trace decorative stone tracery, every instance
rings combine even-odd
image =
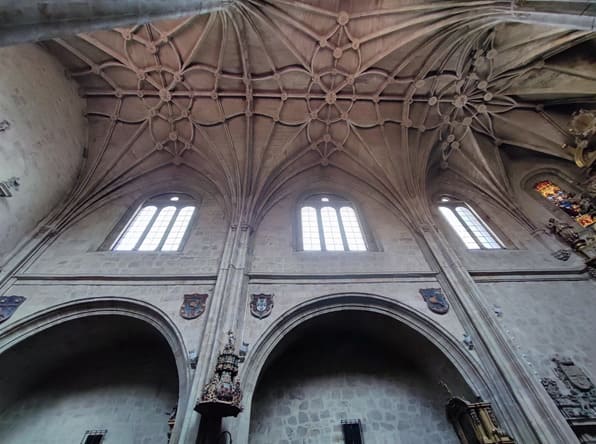
[[[584,32],[557,31],[542,35],[538,29],[511,44],[509,35],[518,25],[498,24],[493,5],[439,7],[420,2],[410,5],[382,2],[376,10],[354,3],[348,8],[324,2],[317,6],[300,2],[254,0],[234,3],[219,11],[206,16],[91,33],[47,42],[48,48],[62,59],[88,99],[93,144],[85,177],[71,205],[96,193],[107,195],[122,183],[168,166],[181,167],[210,181],[232,210],[244,212],[244,217],[258,220],[259,214],[291,178],[318,166],[337,168],[376,189],[397,206],[407,207],[413,195],[421,195],[429,171],[440,163],[456,172],[472,172],[467,179],[506,206],[510,187],[497,148],[506,144],[568,158],[573,157],[559,148],[568,136],[549,116],[550,107],[582,101],[559,82],[536,100],[532,93],[559,67],[548,58],[587,38]],[[596,90],[596,80],[579,76],[585,91]],[[566,78],[575,78],[573,72],[565,71]],[[550,104],[548,95],[558,98]]]

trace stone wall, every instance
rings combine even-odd
[[[431,312],[418,291],[422,288],[436,288],[441,286],[433,276],[425,278],[375,278],[359,279],[355,278],[339,279],[302,279],[290,280],[254,279],[249,283],[246,300],[244,317],[245,317],[243,340],[253,344],[273,325],[297,305],[303,305],[326,296],[341,294],[367,294],[373,297],[390,300],[411,308],[442,327],[446,333],[452,336],[456,341],[462,338],[464,331],[455,313],[452,309],[446,314],[442,315]],[[274,294],[274,306],[270,315],[266,318],[261,320],[250,315],[249,294],[270,294]]]
[[[378,316],[364,313],[342,313],[314,321],[316,327],[310,332],[293,339],[294,343],[286,347],[260,377],[252,402],[249,444],[294,444],[343,443],[341,421],[359,419],[362,424],[364,441],[368,444],[459,443],[457,437],[445,414],[445,404],[449,396],[446,387],[465,397],[453,372],[446,369],[444,359],[400,327],[384,331],[385,339],[374,334],[370,330],[385,328],[387,322]],[[342,321],[353,321],[350,328]]]
[[[0,334],[7,328],[63,303],[111,297],[116,301],[130,298],[152,306],[175,324],[188,351],[209,349],[212,344],[202,343],[206,331],[216,323],[215,314],[208,313],[219,279],[239,263],[223,263],[230,221],[215,195],[195,189],[199,201],[197,217],[184,248],[179,252],[158,253],[114,252],[105,249],[105,241],[111,239],[124,219],[157,189],[153,177],[146,177],[114,199],[110,199],[47,242],[37,256],[22,268],[4,292],[28,297],[12,318],[1,325]],[[254,231],[241,291],[237,337],[254,346],[293,308],[335,294],[361,294],[402,305],[439,328],[443,339],[459,345],[466,331],[455,303],[445,316],[430,312],[418,289],[443,286],[448,298],[455,300],[429,253],[395,212],[354,189],[349,192],[375,245],[375,251],[356,253],[316,253],[296,251],[297,205],[301,198],[297,192],[272,207]],[[414,430],[425,430],[424,442],[455,442],[443,410],[446,396],[437,385],[438,376],[425,373],[435,362],[419,362],[408,356],[388,359],[365,355],[373,350],[351,350],[350,358],[362,352],[367,358],[355,363],[345,356],[337,358],[340,368],[324,362],[327,353],[303,355],[300,362],[290,355],[268,370],[255,395],[250,415],[252,443],[341,442],[340,419],[362,418],[366,443],[414,443]],[[567,354],[596,378],[591,323],[594,311],[591,301],[596,285],[582,273],[583,262],[574,256],[567,262],[557,260],[550,254],[563,246],[555,239],[532,232],[511,215],[468,189],[464,194],[482,217],[512,242],[513,249],[494,251],[467,251],[437,213],[436,224],[481,290],[481,296],[488,307],[497,306],[503,311],[497,321],[502,334],[535,379],[552,375],[551,359],[554,353]],[[185,293],[208,293],[207,314],[191,321],[182,319],[178,313]],[[516,184],[514,192],[536,227],[550,214],[548,209]],[[275,294],[272,315],[262,320],[250,315],[249,302],[252,293]],[[118,422],[118,412],[105,410],[107,423],[122,436],[132,433]],[[113,391],[111,396],[135,410],[135,394]],[[510,169],[515,181],[521,181],[530,169],[523,163]],[[182,189],[161,179],[160,192]],[[73,436],[81,437],[83,422],[72,424]],[[34,410],[25,399],[14,408]],[[466,350],[472,361],[480,359],[476,350]],[[233,307],[223,306],[218,316],[226,316]],[[7,424],[17,418],[0,423],[0,430],[12,430]],[[60,385],[64,394],[71,393],[72,386]],[[39,400],[55,396],[56,392],[46,393]],[[272,374],[277,365],[282,378]],[[532,168],[552,166],[536,163]],[[146,400],[142,390],[137,397]],[[52,407],[44,401],[39,406]],[[155,435],[163,436],[162,428]]]
[[[594,319],[596,315],[594,308],[594,297],[596,290],[595,282],[584,280],[567,280],[562,277],[557,280],[542,281],[530,280],[514,282],[480,282],[481,293],[488,303],[497,306],[502,310],[502,316],[498,319],[506,337],[517,351],[520,359],[530,368],[537,378],[552,377],[554,365],[551,359],[556,355],[570,358],[594,379],[596,378],[596,345],[594,341]]]
[[[308,366],[308,374],[298,370],[300,364],[295,361],[278,370],[284,377],[266,379],[267,387],[256,394],[251,421],[250,444],[296,444],[343,443],[343,438],[340,421],[346,419],[360,419],[363,423],[364,442],[372,444],[391,444],[430,443],[455,444],[459,442],[445,415],[444,408],[445,400],[438,397],[436,392],[426,385],[424,380],[411,371],[388,371],[387,367],[371,365],[364,369],[352,368],[344,362],[336,362],[337,368],[324,368],[325,362],[315,361]]]
[[[159,361],[162,357],[151,349],[138,348],[126,354],[103,349],[101,354],[88,354],[80,357],[80,361],[68,363],[56,374],[51,375],[49,383],[36,389],[0,414],[0,441],[7,444],[52,444],[77,443],[81,441],[86,430],[104,429],[108,432],[103,442],[107,444],[162,444],[166,443],[168,414],[177,402],[177,385],[167,380],[173,376]],[[138,354],[146,356],[139,360]]]
[[[197,211],[191,227],[190,235],[179,252],[118,252],[110,251],[110,244],[104,246],[106,239],[115,241],[119,233],[111,233],[115,229],[123,229],[127,222],[126,218],[133,215],[136,208],[142,204],[143,200],[153,196],[133,191],[124,197],[99,208],[73,225],[54,241],[52,245],[27,270],[28,274],[77,275],[99,275],[138,276],[179,275],[216,274],[227,230],[226,223],[222,210],[213,199],[206,195],[197,202]]]
[[[373,251],[357,252],[308,252],[300,251],[300,243],[297,237],[299,218],[300,193],[294,193],[273,207],[266,215],[258,227],[255,237],[251,272],[258,273],[310,274],[333,273],[390,273],[420,271],[429,271],[429,267],[412,233],[397,216],[378,202],[366,195],[357,192],[353,189],[346,189],[341,196],[352,201],[362,222],[364,231],[368,232],[369,248]],[[327,189],[322,185],[318,192],[323,192]]]
[[[14,47],[0,48],[0,121],[7,121],[9,126],[5,131],[0,132],[0,182],[16,176],[20,179],[20,187],[11,198],[0,198],[0,267],[12,251],[34,228],[52,210],[62,201],[71,190],[81,166],[86,134],[86,124],[83,114],[85,102],[77,94],[77,85],[65,77],[64,69],[61,64],[37,45],[28,44]]]
[[[8,444],[50,444],[79,443],[87,430],[107,430],[105,444],[161,444],[166,443],[168,414],[178,402],[178,379],[173,357],[165,342],[141,322],[121,317],[96,317],[83,319],[52,328],[19,344],[0,357],[0,384],[3,394],[0,410],[0,442]]]
[[[462,242],[435,207],[434,213],[438,227],[448,240],[450,245],[458,255],[467,270],[473,273],[485,273],[518,274],[527,271],[531,272],[542,271],[548,273],[555,273],[564,270],[576,272],[584,268],[583,260],[573,254],[567,262],[559,261],[550,254],[554,251],[565,247],[553,236],[546,234],[545,226],[551,216],[562,218],[569,217],[544,199],[530,187],[523,186],[522,182],[541,171],[563,171],[567,169],[575,175],[580,174],[571,167],[567,167],[565,163],[534,158],[530,160],[514,161],[507,165],[510,172],[514,199],[518,206],[518,210],[509,212],[496,204],[496,199],[487,199],[486,196],[471,187],[463,187],[461,182],[456,181],[448,174],[434,183],[435,197],[445,194],[454,196],[468,204],[505,244],[506,248],[498,250],[467,250]],[[532,228],[519,220],[524,217],[533,224]],[[551,173],[552,180],[561,183],[559,178]],[[574,223],[570,218],[567,222]]]
[[[75,282],[67,280],[49,282],[43,279],[29,281],[22,280],[10,288],[10,294],[25,296],[27,299],[9,320],[3,323],[3,327],[10,327],[14,324],[29,318],[39,316],[57,306],[66,303],[84,303],[98,299],[106,300],[118,307],[119,300],[126,300],[141,301],[164,316],[176,326],[188,350],[195,350],[200,343],[204,326],[204,316],[190,320],[186,320],[180,317],[179,313],[184,294],[195,293],[205,293],[211,295],[207,300],[207,305],[212,303],[211,297],[213,290],[214,282],[193,280],[167,281],[153,280],[149,281],[141,280],[120,281],[119,285],[101,280],[86,279],[82,282]]]

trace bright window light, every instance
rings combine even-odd
[[[152,219],[158,207],[153,206],[146,206],[139,212],[117,244],[114,250],[119,251],[129,251],[134,249]]]
[[[177,251],[190,222],[196,207],[190,206],[184,208],[179,212],[171,229],[162,247],[162,251]]]
[[[366,247],[358,221],[354,209],[350,207],[342,207],[340,210],[341,220],[343,225],[346,238],[348,245],[350,251],[365,251]]]
[[[458,235],[468,249],[480,249],[480,246],[478,244],[469,233],[450,208],[442,206],[439,209],[448,222]]]
[[[439,205],[439,210],[444,217],[463,242],[467,249],[473,250],[484,249],[503,249],[503,243],[478,217],[473,211],[464,204],[448,201],[449,204]]]
[[[482,223],[468,208],[460,206],[456,208],[456,211],[468,228],[480,242],[484,248],[491,249],[500,249],[501,245],[497,239],[496,236],[489,232]]]
[[[336,209],[332,207],[323,207],[321,210],[321,217],[324,235],[325,245],[327,251],[343,251],[344,247],[341,235]]]
[[[170,222],[176,211],[176,207],[172,206],[162,208],[149,232],[139,247],[139,251],[153,251],[157,248],[169,226]]]
[[[316,209],[312,207],[303,207],[301,210],[302,236],[303,242],[303,249],[306,251],[321,251],[321,246],[319,228]]]
[[[322,196],[318,195],[310,198],[305,201],[300,213],[302,241],[302,250],[307,251],[366,251],[367,247],[357,215],[350,202],[336,196]]]
[[[188,196],[171,196],[162,195],[149,200],[132,220],[112,248],[115,251],[178,251],[189,229],[191,221],[196,211],[193,199]]]

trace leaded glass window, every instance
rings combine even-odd
[[[178,251],[181,247],[182,243],[188,232],[193,217],[196,212],[196,203],[191,197],[183,194],[169,194],[158,196],[147,201],[135,214],[112,247],[113,251]]]
[[[300,209],[301,232],[302,250],[307,251],[366,251],[367,247],[357,214],[351,202],[335,195],[315,195],[304,201]]]
[[[567,192],[562,189],[556,184],[548,180],[538,182],[534,186],[534,190],[550,202],[561,209],[575,220],[580,226],[585,227],[592,225],[596,222],[596,215],[591,211],[591,200],[583,196],[578,196],[573,193]]]
[[[457,234],[468,250],[493,249],[504,249],[504,244],[478,216],[474,211],[465,204],[461,202],[454,201],[445,197],[442,198],[439,206],[439,210],[451,227]]]

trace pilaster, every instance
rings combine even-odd
[[[200,397],[203,387],[209,380],[214,369],[217,357],[227,337],[224,333],[229,330],[238,331],[240,318],[242,295],[244,284],[250,234],[250,228],[245,225],[232,224],[229,229],[225,244],[215,287],[207,305],[204,328],[200,343],[197,347],[198,353],[198,364],[191,385],[188,404],[184,410],[178,441],[171,441],[186,444],[195,444],[199,429],[200,415],[194,411],[195,404]]]
[[[471,337],[482,366],[490,377],[495,401],[495,406],[503,420],[505,427],[521,443],[577,443],[577,438],[543,389],[538,379],[534,377],[521,361],[505,337],[492,312],[491,308],[487,306],[480,294],[480,290],[454,251],[443,236],[435,227],[425,226],[421,232],[433,261],[440,271],[439,280],[448,288],[452,305],[466,331]]]

